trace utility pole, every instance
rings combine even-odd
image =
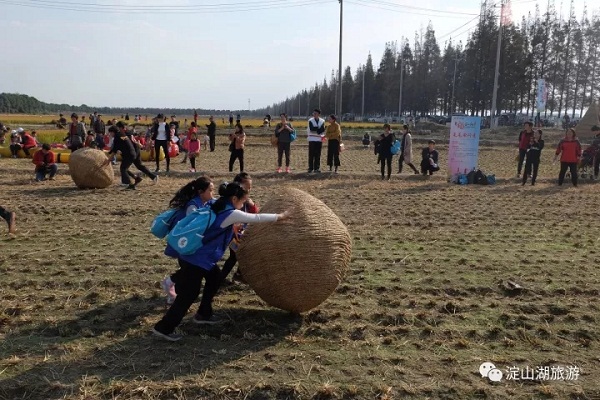
[[[452,93],[450,106],[451,108],[451,114],[455,112],[454,100],[455,92],[455,84],[457,68],[458,56],[458,52],[456,55],[454,72],[453,76]]]
[[[364,116],[365,96],[365,74],[366,66],[363,66],[362,77],[362,96],[361,115],[361,120],[364,120]]]
[[[495,66],[494,83],[491,112],[490,119],[490,128],[496,128],[497,126],[496,112],[497,104],[497,99],[498,85],[499,73],[501,50],[501,46],[503,27],[503,21],[505,9],[505,0],[501,0],[501,9],[499,23],[499,29],[497,45],[496,63]]]
[[[339,96],[337,115],[341,123],[342,113],[342,37],[343,29],[342,31],[343,13],[343,0],[339,0],[340,6],[340,24],[339,47],[339,67],[338,74]]]
[[[248,111],[252,110],[251,109],[251,102],[249,97],[248,99]]]
[[[400,121],[402,108],[402,102],[403,82],[403,61],[402,52],[400,55],[401,66],[400,67],[400,80],[399,99],[398,119],[398,121]]]

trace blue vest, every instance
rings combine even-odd
[[[176,215],[173,221],[173,226],[182,219],[186,216],[186,211],[189,207],[193,205],[197,208],[210,207],[217,199],[212,199],[205,203],[207,204],[202,204],[202,201],[198,195],[189,201],[184,207],[178,210]],[[167,257],[178,258],[179,254],[169,245],[167,243],[164,253]]]
[[[224,211],[219,212],[215,220],[207,231],[203,241],[204,245],[196,253],[189,255],[180,255],[179,258],[193,265],[206,270],[210,270],[215,267],[217,262],[221,259],[233,237],[233,224],[221,229],[222,222],[235,210],[233,208],[229,208]]]

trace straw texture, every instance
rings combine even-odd
[[[72,179],[79,188],[106,188],[113,184],[114,174],[111,164],[102,167],[102,163],[108,159],[104,152],[100,150],[88,148],[84,148],[73,152],[70,156],[69,165],[69,169]]]
[[[319,305],[332,294],[345,275],[351,258],[351,237],[345,225],[324,203],[307,193],[297,189],[285,189],[263,206],[261,213],[279,213],[289,209],[293,215],[293,220],[274,223],[256,224],[249,226],[242,238],[237,255],[240,270],[245,280],[265,302],[272,306],[295,313],[305,312]]]

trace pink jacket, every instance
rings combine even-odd
[[[187,149],[189,153],[198,153],[200,150],[200,141],[198,140],[189,140],[185,143],[187,143]]]

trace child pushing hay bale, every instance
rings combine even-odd
[[[244,279],[266,303],[272,306],[295,313],[305,312],[319,305],[329,297],[335,290],[347,271],[351,256],[351,238],[346,227],[330,208],[322,202],[309,194],[297,189],[285,189],[283,192],[268,202],[261,211],[272,213],[282,212],[288,209],[292,210],[293,223],[281,224],[261,224],[251,225],[244,235],[237,253],[240,271]]]
[[[106,188],[113,184],[114,177],[114,173],[111,165],[102,166],[107,157],[104,152],[96,149],[88,148],[84,148],[76,151],[70,155],[69,166],[69,170],[72,178],[76,185],[81,189],[90,188]]]

